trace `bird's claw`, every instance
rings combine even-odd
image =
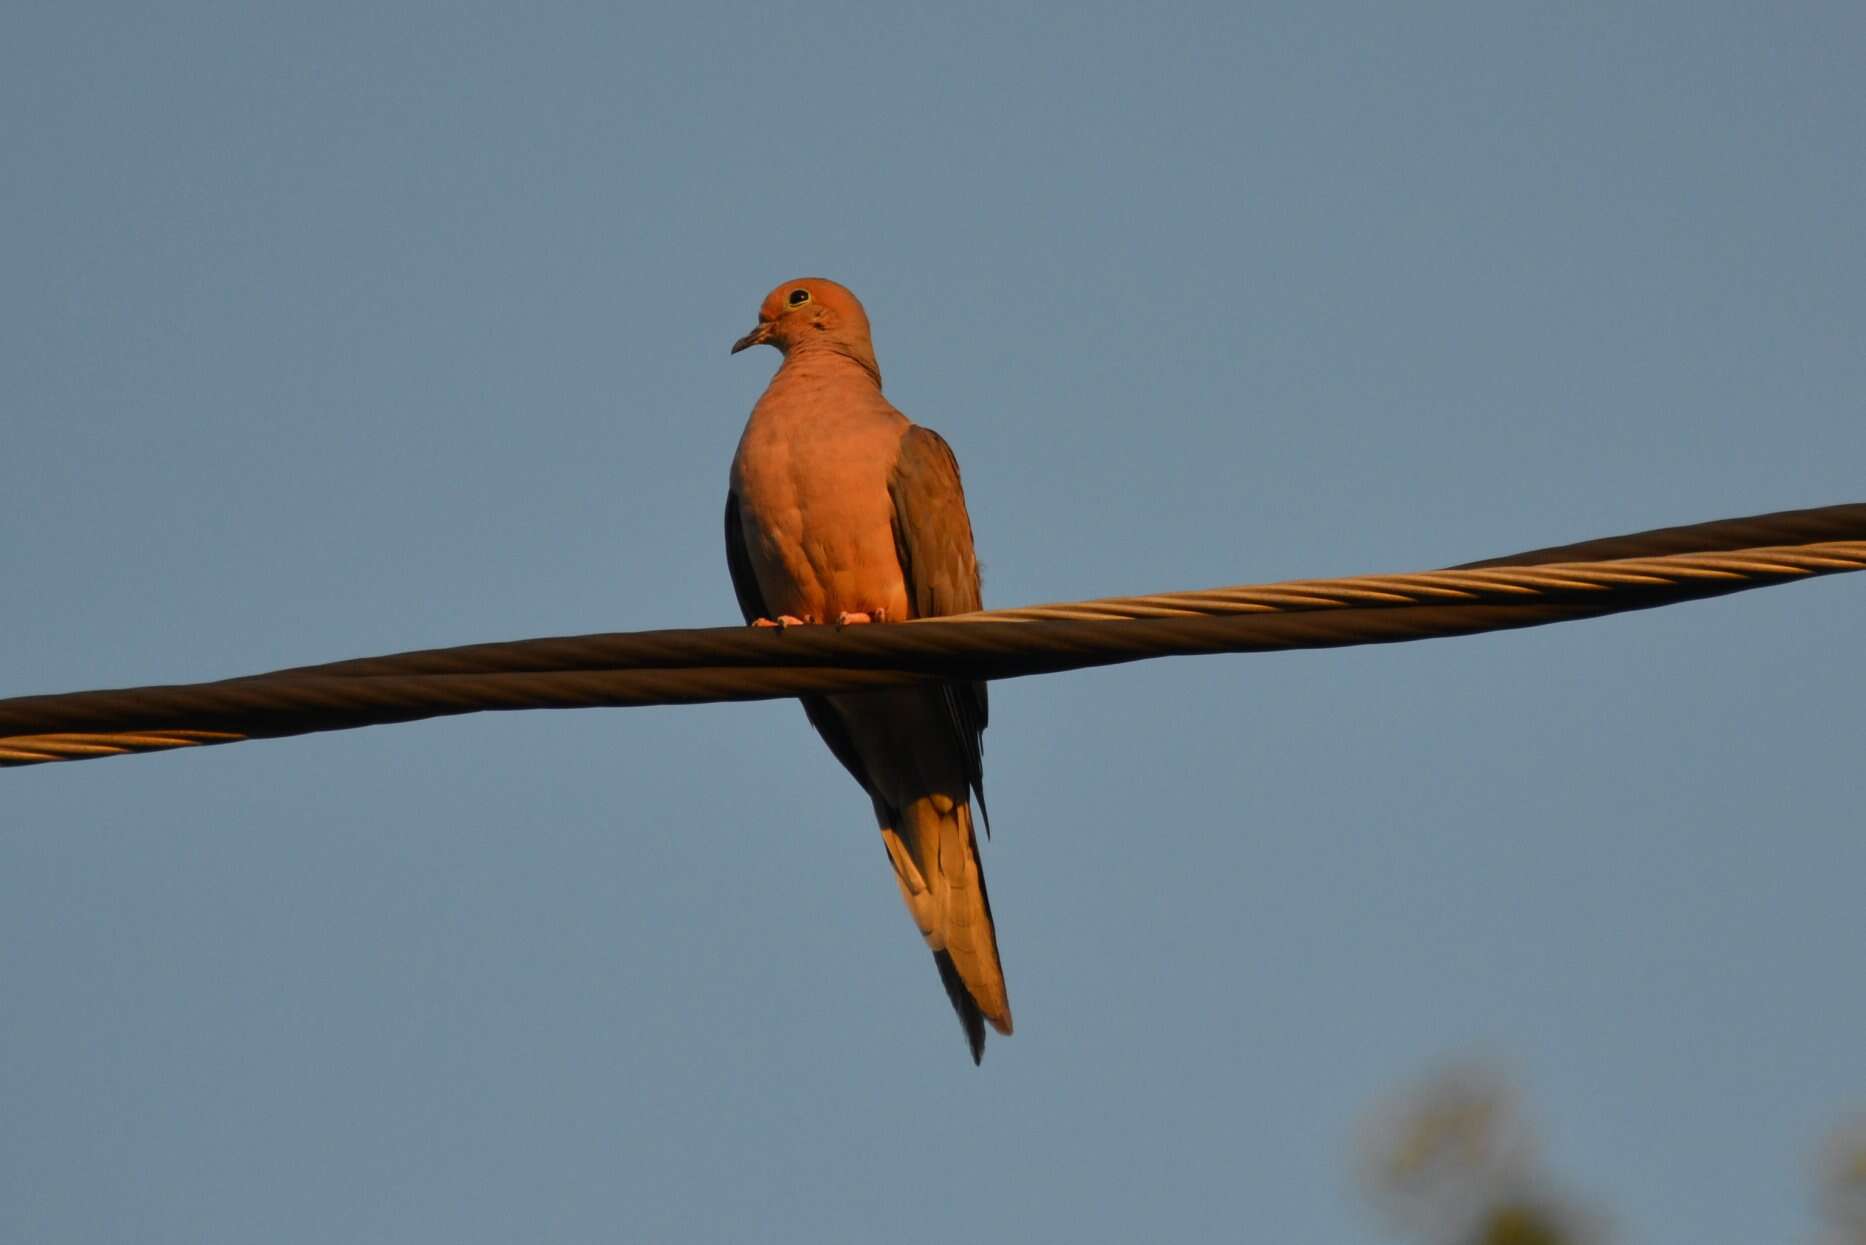
[[[839,628],[853,624],[881,624],[887,622],[887,611],[883,608],[877,607],[869,611],[861,612],[843,611],[837,617],[835,625]]]
[[[774,619],[761,617],[753,621],[752,626],[759,628],[774,628],[780,631],[791,626],[798,626],[805,625],[814,621],[813,617],[807,616],[802,618],[787,614],[783,614]]]

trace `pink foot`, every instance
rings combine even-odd
[[[813,622],[814,618],[808,616],[801,618],[792,615],[782,614],[776,620],[761,617],[753,621],[752,626],[760,628],[776,628],[781,630],[788,627],[805,625]]]
[[[887,623],[887,614],[884,608],[876,608],[866,612],[842,612],[837,616],[836,625],[841,627],[853,624]]]

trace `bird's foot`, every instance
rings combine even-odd
[[[775,628],[781,630],[791,626],[799,626],[814,623],[814,616],[799,617],[787,614],[783,614],[774,619],[761,617],[753,621],[752,626],[759,628]]]
[[[869,611],[861,612],[852,612],[846,611],[839,613],[836,619],[836,627],[842,627],[854,624],[882,624],[888,621],[887,611],[883,608],[877,607]]]

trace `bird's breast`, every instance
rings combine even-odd
[[[830,386],[780,386],[775,382],[749,420],[731,471],[750,562],[768,612],[833,621],[840,613],[885,610],[893,620],[908,617],[907,598],[893,534],[893,506],[888,487],[906,420],[874,395],[874,401],[853,402]]]

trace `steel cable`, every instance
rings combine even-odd
[[[1528,552],[1433,572],[1310,580],[1000,610],[892,626],[693,629],[550,638],[422,651],[302,667],[205,683],[0,699],[0,765],[20,765],[292,735],[499,709],[610,707],[779,698],[802,694],[869,690],[937,677],[1009,678],[1175,655],[1270,651],[1393,642],[1522,627],[1637,610],[1866,567],[1866,504],[1851,504],[1664,529]]]

